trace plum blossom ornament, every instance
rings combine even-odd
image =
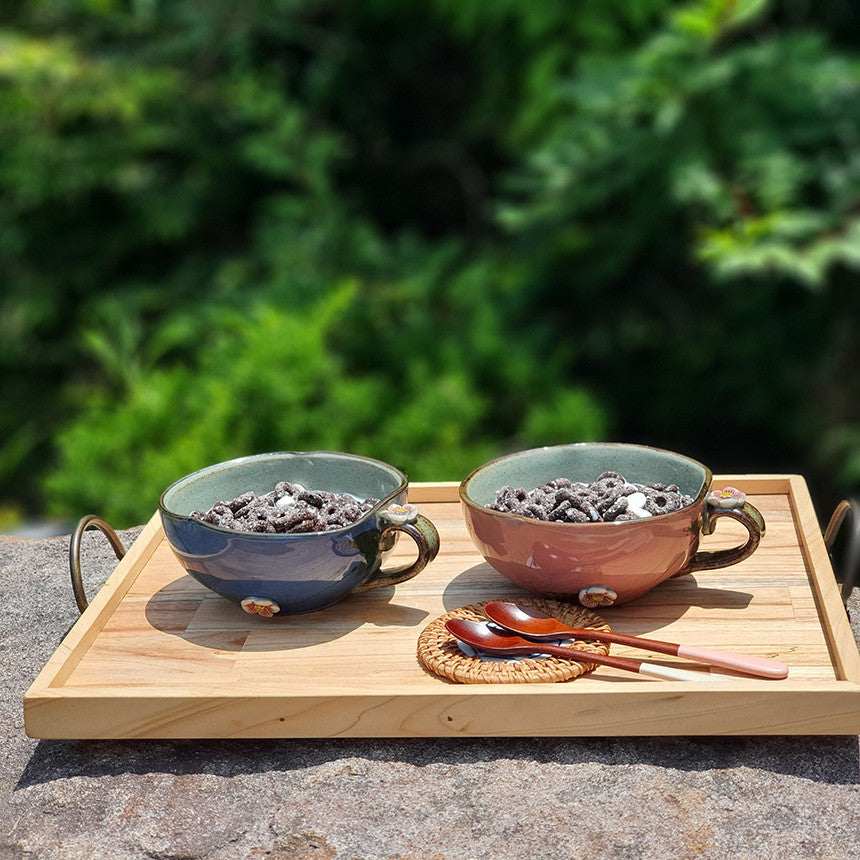
[[[393,503],[385,510],[380,513],[380,517],[389,521],[392,523],[400,525],[416,521],[419,515],[419,511],[418,507],[412,504],[401,504]]]
[[[281,611],[278,604],[271,600],[261,598],[249,597],[241,600],[241,605],[244,611],[250,614],[258,614],[264,617],[269,618]]]
[[[721,490],[714,490],[709,493],[707,497],[708,503],[716,507],[727,509],[742,507],[746,499],[746,494],[734,487],[727,487]]]
[[[585,608],[595,608],[599,606],[609,606],[613,604],[617,598],[617,594],[615,590],[610,587],[602,585],[593,585],[580,590],[578,596],[579,601]]]

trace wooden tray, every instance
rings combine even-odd
[[[414,484],[409,497],[437,524],[443,544],[439,557],[418,577],[397,587],[350,598],[333,608],[313,614],[265,619],[243,613],[237,606],[205,590],[176,562],[155,515],[36,679],[24,699],[25,728],[31,737],[108,738],[682,735],[773,734],[855,734],[860,732],[860,657],[843,608],[805,482],[798,476],[721,476],[714,485],[732,484],[744,490],[766,518],[767,532],[757,552],[741,565],[667,581],[633,604],[602,612],[617,631],[774,657],[790,665],[790,678],[779,682],[731,675],[722,683],[696,684],[648,679],[603,668],[567,684],[458,685],[429,674],[416,659],[417,636],[427,623],[451,609],[481,600],[522,596],[523,592],[484,563],[469,538],[459,509],[456,484]],[[741,527],[724,519],[703,547],[733,546],[745,538]],[[612,653],[643,656],[615,645]],[[406,541],[395,551],[408,559]],[[650,655],[655,661],[676,661],[663,655]]]

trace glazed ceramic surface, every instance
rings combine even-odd
[[[521,451],[501,458],[478,468],[461,483],[460,497],[468,529],[481,554],[495,569],[520,586],[536,593],[565,598],[577,597],[584,605],[593,606],[632,601],[669,577],[697,569],[723,566],[739,561],[754,550],[765,525],[757,511],[741,499],[735,510],[712,511],[707,499],[712,477],[710,470],[695,460],[667,451],[637,445],[606,443],[582,443]],[[629,482],[675,484],[695,501],[679,511],[628,522],[566,523],[540,521],[483,507],[494,501],[496,490],[505,485],[530,490],[556,478],[565,477],[573,481],[590,482],[606,471],[620,472]],[[751,533],[747,546],[718,553],[697,553],[700,531],[709,534],[718,515],[730,515],[741,520]]]
[[[250,456],[210,466],[176,481],[163,493],[159,505],[163,527],[171,547],[190,575],[214,592],[241,603],[244,610],[266,616],[314,611],[334,604],[355,590],[388,584],[415,576],[438,551],[438,536],[430,523],[406,505],[407,479],[393,466],[368,458],[336,452],[287,452]],[[271,491],[279,480],[299,483],[308,488],[375,498],[380,501],[356,523],[333,531],[292,534],[266,534],[244,533],[200,522],[188,516],[195,510],[207,510],[218,501],[230,500],[249,490],[261,495]],[[407,531],[419,544],[419,560],[399,577],[387,576],[380,567],[394,545],[397,531]],[[397,525],[389,517],[389,507],[407,511]]]

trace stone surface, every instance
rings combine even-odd
[[[860,857],[858,737],[738,738],[472,739],[125,742],[34,741],[24,735],[21,701],[27,688],[77,616],[68,577],[68,538],[41,540],[0,539],[0,583],[4,600],[0,649],[3,676],[0,710],[4,756],[0,765],[0,858],[183,859],[263,858],[409,860],[606,858],[845,858]],[[93,595],[116,563],[103,536],[89,531],[84,538],[84,570],[88,593]],[[855,634],[860,613],[860,591],[855,589],[851,603]],[[140,530],[122,534],[127,547]]]

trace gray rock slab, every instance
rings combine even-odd
[[[563,858],[780,858],[860,858],[860,780],[857,737],[593,738],[213,741],[37,741],[25,737],[21,704],[25,691],[77,617],[68,577],[68,538],[33,540],[0,538],[0,582],[2,586],[0,723],[5,754],[0,760],[0,858],[154,858],[160,860],[251,858],[426,860],[505,858],[556,860]],[[82,542],[87,593],[94,594],[117,562],[103,537],[89,531]],[[856,636],[860,593],[855,589],[850,603]],[[140,531],[121,534],[127,547]]]

